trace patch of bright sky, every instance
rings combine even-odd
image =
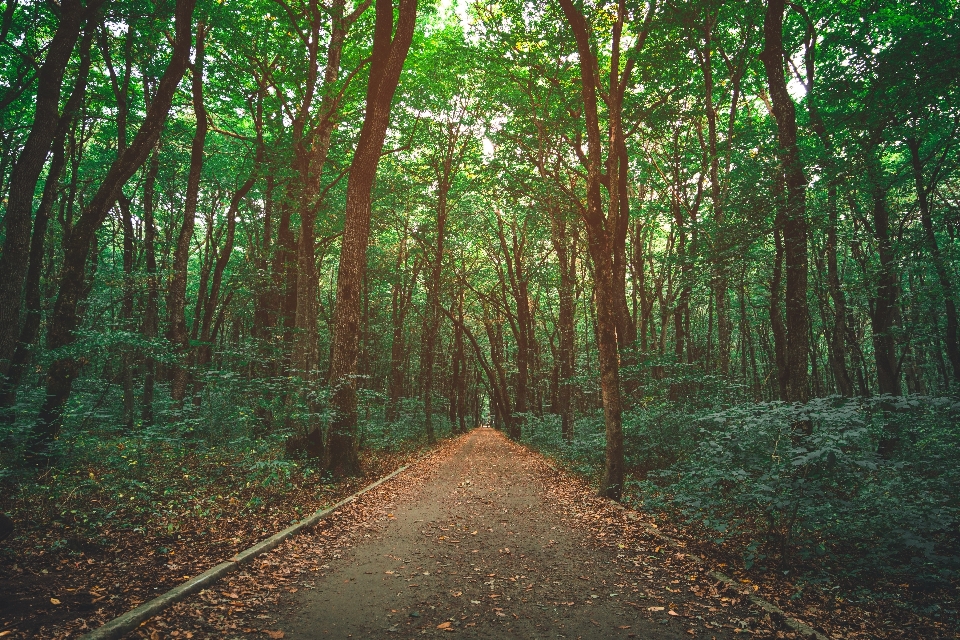
[[[458,18],[461,25],[466,29],[470,23],[471,19],[469,12],[469,4],[467,0],[440,0],[439,7],[439,12],[441,16],[445,17],[451,13],[451,8],[453,14]]]

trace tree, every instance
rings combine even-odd
[[[356,378],[359,341],[361,288],[366,268],[366,252],[369,239],[371,191],[389,122],[391,104],[412,39],[416,20],[417,0],[400,0],[395,34],[393,27],[393,6],[391,0],[376,0],[376,22],[367,89],[364,121],[351,166],[347,189],[346,216],[337,281],[336,309],[334,313],[330,384],[333,390],[331,404],[335,412],[330,428],[327,445],[327,467],[339,473],[354,474],[359,471],[356,435],[357,415]]]

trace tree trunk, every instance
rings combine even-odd
[[[207,114],[203,100],[203,76],[205,28],[202,24],[197,27],[195,59],[192,68],[192,90],[196,129],[192,144],[183,219],[175,249],[167,298],[168,326],[167,338],[180,356],[180,364],[174,367],[171,383],[171,396],[177,406],[183,405],[189,374],[188,368],[190,351],[190,344],[186,316],[186,292],[189,258],[193,239],[204,155],[205,138],[208,129]]]
[[[558,405],[554,411],[561,416],[561,436],[568,442],[573,439],[574,419],[572,396],[573,377],[575,370],[575,306],[576,284],[576,254],[578,239],[576,224],[564,218],[562,212],[554,208],[552,219],[552,238],[554,250],[557,255],[559,274],[559,315],[558,320],[559,348],[557,356],[559,361],[557,392]]]
[[[601,141],[594,70],[596,62],[589,42],[588,27],[582,13],[574,7],[572,0],[560,0],[563,12],[575,36],[579,58],[581,87],[588,140],[587,175],[587,205],[583,215],[591,257],[593,261],[597,320],[597,338],[606,439],[606,459],[604,475],[600,487],[600,494],[617,500],[622,494],[624,478],[624,462],[619,357],[617,334],[617,310],[615,276],[612,255],[612,238],[606,227],[608,222],[604,217],[601,193]],[[618,154],[615,143],[607,153]],[[620,67],[611,65],[612,70]]]
[[[25,314],[14,353],[5,380],[0,373],[0,421],[12,421],[14,417],[13,408],[16,403],[17,391],[28,368],[32,355],[31,351],[39,333],[42,317],[42,298],[40,288],[46,242],[47,229],[63,172],[66,163],[65,142],[68,131],[85,97],[90,63],[90,48],[95,27],[88,26],[80,48],[80,64],[76,83],[57,125],[52,144],[53,152],[41,199],[34,220],[30,248],[29,260],[24,289],[24,300]]]
[[[953,288],[934,230],[928,198],[929,188],[924,185],[923,168],[919,153],[920,141],[912,137],[907,139],[907,144],[910,150],[913,171],[925,240],[936,272],[945,306],[946,320],[946,333],[945,338],[947,355],[950,362],[955,382],[960,383],[960,346],[958,346],[958,320]]]
[[[894,332],[897,312],[897,271],[890,232],[890,217],[886,199],[886,189],[882,182],[883,178],[878,158],[872,157],[868,161],[868,176],[873,203],[873,226],[874,236],[877,242],[877,253],[879,264],[877,287],[872,307],[871,320],[872,338],[879,390],[881,394],[900,395],[901,390]]]
[[[114,161],[96,192],[77,220],[64,247],[64,258],[59,291],[50,321],[47,336],[47,347],[52,351],[75,342],[74,332],[81,322],[80,305],[86,294],[84,285],[87,259],[96,239],[96,232],[114,204],[121,188],[143,163],[157,142],[177,87],[188,65],[191,42],[191,25],[195,0],[177,0],[175,12],[175,37],[171,59],[160,80],[156,94],[138,131],[127,150]],[[31,456],[44,455],[60,431],[64,407],[75,379],[82,365],[80,360],[69,356],[59,358],[50,365],[47,376],[46,398],[31,435],[28,451]]]
[[[0,261],[0,376],[6,376],[17,345],[17,341],[21,328],[21,314],[25,280],[29,265],[34,198],[37,184],[60,121],[59,105],[64,75],[84,20],[93,14],[100,2],[93,2],[86,8],[77,0],[64,0],[60,5],[60,21],[47,49],[47,55],[39,71],[33,123],[23,148],[12,170],[4,220],[4,241]]]
[[[360,295],[365,272],[371,213],[371,192],[389,121],[391,104],[412,39],[416,20],[417,0],[400,0],[396,33],[393,34],[393,6],[391,0],[376,0],[376,18],[364,117],[348,180],[344,231],[337,282],[336,308],[334,313],[330,384],[332,391],[331,406],[334,412],[327,441],[327,468],[336,473],[353,474],[360,472],[357,438],[357,419],[356,374],[360,332]]]
[[[808,365],[810,324],[807,297],[808,262],[807,243],[808,228],[805,209],[806,179],[798,145],[795,106],[788,91],[784,73],[783,22],[785,0],[769,0],[764,21],[764,35],[765,49],[761,55],[766,73],[773,113],[777,126],[780,160],[783,171],[786,190],[786,198],[781,227],[783,236],[786,279],[785,303],[786,331],[787,398],[792,402],[804,402],[809,398]]]
[[[144,187],[144,241],[147,297],[145,307],[142,331],[145,339],[151,342],[157,335],[159,324],[159,314],[158,309],[159,287],[157,272],[156,247],[156,229],[154,215],[156,177],[159,170],[159,151],[155,149],[148,167]],[[141,419],[146,426],[152,424],[154,419],[153,407],[157,364],[153,356],[149,355],[145,358],[144,367],[143,392],[141,402]]]

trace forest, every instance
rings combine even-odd
[[[788,574],[796,589],[839,588],[849,598],[889,598],[956,629],[960,554],[960,7],[955,0],[548,0],[5,0],[0,11],[0,513],[0,568],[8,576],[117,545],[162,554],[203,544],[215,527],[235,528],[238,539],[267,535],[305,504],[327,504],[331,495],[441,441],[487,424],[587,479],[598,494],[672,521],[712,555],[747,572]]]

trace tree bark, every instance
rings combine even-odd
[[[96,192],[83,210],[64,245],[64,257],[59,290],[47,333],[47,347],[52,351],[75,342],[74,332],[82,319],[79,307],[87,292],[84,287],[87,259],[96,240],[96,232],[116,201],[120,189],[144,162],[158,140],[176,89],[188,65],[191,43],[191,26],[195,0],[177,0],[175,12],[175,37],[171,58],[160,80],[156,94],[138,131],[127,150],[115,159]],[[60,431],[64,407],[82,365],[81,360],[71,357],[60,357],[48,368],[45,401],[33,429],[28,447],[30,457],[43,456]]]
[[[186,292],[189,258],[193,239],[204,155],[205,140],[208,129],[207,114],[203,99],[203,75],[205,26],[201,24],[197,27],[195,59],[192,68],[192,93],[196,127],[192,145],[184,208],[184,215],[175,249],[167,298],[168,326],[167,338],[179,355],[180,363],[173,368],[171,384],[171,397],[178,406],[184,401],[189,375],[190,344],[186,315]]]
[[[155,149],[148,167],[144,185],[144,242],[147,294],[142,331],[144,337],[148,342],[157,337],[159,323],[159,313],[158,309],[159,287],[157,272],[156,245],[156,229],[154,215],[156,178],[159,171],[159,151]],[[141,419],[146,426],[152,424],[154,419],[153,408],[157,362],[151,355],[146,356],[144,363],[143,391],[141,401]]]
[[[65,71],[85,19],[92,15],[102,0],[92,2],[85,8],[79,0],[64,0],[60,5],[60,21],[48,48],[47,55],[39,71],[33,123],[23,148],[12,170],[4,220],[4,242],[0,260],[0,376],[6,376],[17,345],[17,341],[21,328],[21,316],[25,279],[29,266],[33,204],[36,188],[60,120],[59,105]]]
[[[597,321],[597,338],[606,439],[604,475],[600,487],[600,494],[617,500],[622,495],[624,478],[624,461],[622,419],[622,409],[617,332],[617,310],[615,276],[612,255],[612,234],[608,233],[607,224],[614,222],[604,218],[601,190],[601,142],[595,71],[596,60],[590,46],[588,28],[583,14],[573,5],[572,0],[560,0],[561,7],[575,37],[579,56],[581,87],[588,140],[587,161],[587,205],[583,213],[589,248],[593,262]],[[618,154],[615,145],[607,153]]]
[[[934,230],[928,197],[929,189],[924,183],[923,168],[919,153],[920,143],[918,139],[911,137],[906,140],[911,153],[911,160],[925,240],[938,280],[944,302],[946,317],[946,333],[945,338],[947,355],[951,365],[955,382],[960,383],[960,346],[958,346],[958,322],[954,290]]]
[[[872,341],[879,389],[881,394],[900,395],[901,389],[894,331],[896,323],[898,289],[897,274],[890,227],[890,215],[886,200],[887,192],[883,179],[879,158],[871,151],[871,156],[868,160],[868,173],[869,187],[873,203],[873,231],[877,246],[877,255],[879,264],[876,292],[872,302],[871,319]]]
[[[12,410],[16,402],[17,392],[31,360],[33,346],[39,334],[42,317],[42,299],[40,287],[48,225],[66,162],[65,143],[68,131],[85,97],[90,64],[90,49],[95,28],[89,24],[80,46],[80,63],[77,79],[71,94],[58,121],[51,146],[53,151],[43,191],[33,224],[28,267],[24,287],[24,308],[25,312],[16,347],[4,380],[0,373],[0,420],[7,421],[15,418]]]
[[[366,100],[366,111],[348,180],[344,230],[337,282],[336,307],[334,313],[330,384],[332,391],[331,405],[334,415],[331,421],[326,450],[326,468],[338,474],[355,474],[359,472],[356,379],[360,331],[360,307],[361,289],[364,278],[371,217],[371,193],[390,117],[391,104],[412,39],[416,20],[417,0],[400,0],[396,32],[393,33],[393,5],[391,0],[376,0],[376,18]]]
[[[559,303],[558,326],[559,338],[558,405],[555,410],[561,417],[561,436],[568,442],[573,439],[574,425],[574,416],[572,398],[572,390],[575,367],[575,306],[576,284],[576,254],[578,239],[577,228],[575,224],[563,218],[563,214],[554,207],[552,218],[552,238],[554,250],[557,255],[559,274]]]
[[[764,38],[765,48],[761,55],[764,66],[778,134],[779,154],[785,181],[786,195],[781,226],[784,246],[786,334],[787,396],[790,402],[803,402],[809,399],[808,365],[810,325],[807,297],[808,259],[807,247],[808,227],[806,217],[806,179],[798,145],[795,106],[788,92],[784,73],[783,24],[785,0],[769,0],[764,21]]]

